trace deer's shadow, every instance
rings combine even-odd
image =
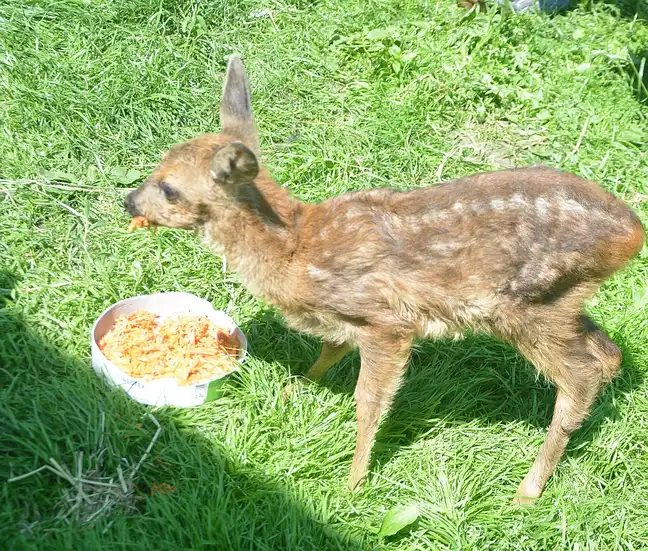
[[[522,422],[545,430],[551,421],[556,395],[555,387],[511,346],[486,335],[471,335],[462,340],[423,341],[415,345],[403,384],[396,396],[390,412],[382,421],[374,449],[374,462],[385,463],[400,450],[412,445],[441,423],[466,424],[478,420],[483,426],[514,422]],[[287,368],[287,376],[303,375],[317,357],[321,346],[318,341],[286,328],[278,318],[267,315],[261,323],[251,324],[246,330],[252,334],[252,354],[262,360],[278,362]],[[617,406],[628,391],[641,385],[643,377],[635,365],[630,351],[623,340],[616,337],[615,341],[623,353],[623,362],[620,375],[601,393],[584,425],[572,436],[567,453],[572,453],[596,436],[604,419],[618,419]],[[317,384],[331,392],[353,394],[360,369],[359,352],[353,351],[332,368]],[[284,333],[279,342],[276,337],[279,331]]]

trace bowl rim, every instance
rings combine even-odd
[[[216,310],[209,301],[197,295],[183,291],[171,291],[169,292],[160,292],[145,294],[140,294],[119,300],[108,307],[98,316],[92,326],[90,335],[91,347],[99,354],[102,361],[118,371],[125,377],[143,385],[149,385],[154,382],[171,381],[177,381],[177,379],[170,377],[164,377],[153,379],[137,378],[126,373],[113,362],[104,355],[96,339],[95,335],[97,327],[103,318],[112,310],[121,305],[137,299],[148,297],[153,297],[168,296],[172,295],[189,297],[203,302],[211,308],[214,313],[219,313],[225,315],[232,323],[234,332],[239,331],[241,336],[236,338],[242,346],[243,355],[236,360],[234,369],[226,374],[187,385],[178,386],[178,388],[192,388],[210,384],[211,383],[225,378],[240,370],[240,365],[244,362],[247,357],[247,338],[245,334],[229,314],[223,310]]]

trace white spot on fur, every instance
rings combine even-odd
[[[478,202],[473,202],[472,201],[471,206],[472,211],[476,212],[480,212],[484,210],[485,210],[485,208],[483,204]]]
[[[318,280],[323,280],[327,279],[330,275],[327,271],[323,270],[312,265],[308,265],[307,270],[311,278]]]
[[[516,194],[511,197],[510,202],[515,206],[528,206],[528,204],[525,198],[518,194]]]
[[[585,207],[576,201],[572,199],[567,199],[569,200],[561,201],[560,204],[561,210],[577,213],[585,212]]]
[[[548,202],[545,198],[539,197],[535,199],[535,206],[538,213],[541,217],[546,217],[548,213]]]
[[[503,210],[505,207],[505,203],[503,200],[499,199],[494,199],[490,201],[490,205],[493,210]]]
[[[460,201],[456,201],[458,202],[455,202],[452,208],[455,212],[460,212],[462,211],[464,207],[462,203]]]
[[[440,241],[428,243],[428,248],[432,249],[440,253],[450,253],[458,250],[463,248],[463,243],[456,242],[450,241]]]

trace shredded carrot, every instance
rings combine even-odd
[[[138,310],[130,314],[118,317],[112,328],[99,342],[99,346],[105,357],[130,376],[147,380],[163,378],[177,378],[179,385],[188,385],[226,375],[235,369],[235,360],[240,356],[240,345],[235,336],[229,334],[229,330],[217,327],[208,317],[187,314],[167,318],[161,321],[155,314],[142,310]]]
[[[150,224],[149,220],[144,216],[136,216],[131,219],[128,228],[129,233],[141,228],[149,228]]]
[[[151,488],[150,493],[151,496],[158,494],[166,495],[170,493],[176,493],[176,487],[167,483],[161,483],[159,484],[154,482]]]

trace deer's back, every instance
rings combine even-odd
[[[371,312],[401,311],[403,316],[417,317],[421,311],[437,310],[458,301],[464,304],[480,304],[498,298],[541,301],[550,295],[583,281],[600,281],[635,255],[644,242],[643,228],[631,210],[597,185],[572,175],[544,167],[482,174],[404,193],[383,189],[347,194],[316,205],[305,221],[298,259],[312,299],[349,315],[362,317]]]

